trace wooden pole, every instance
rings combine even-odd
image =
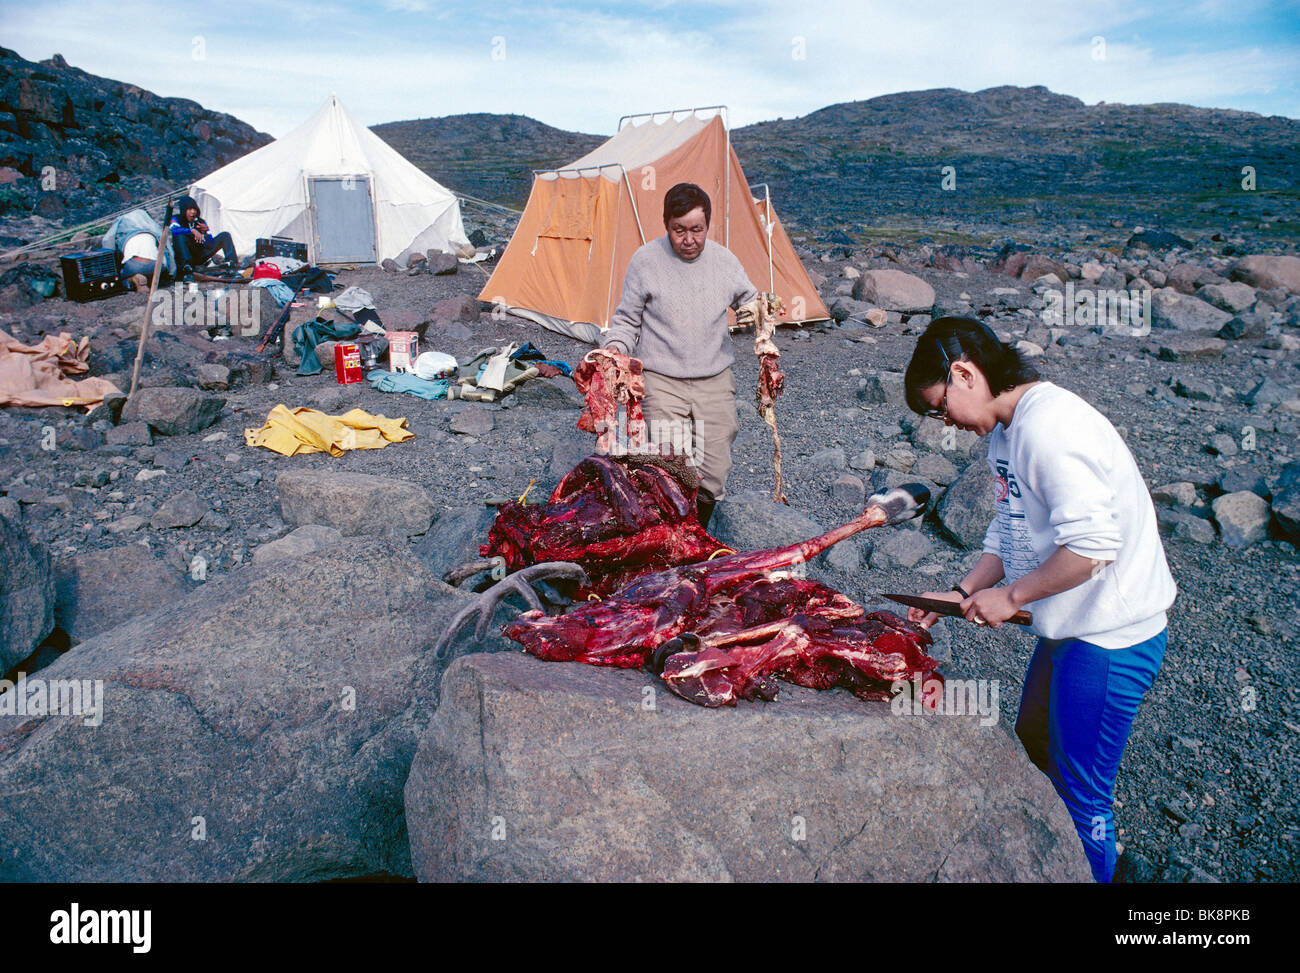
[[[150,312],[152,305],[152,299],[156,291],[165,257],[164,246],[170,244],[170,229],[164,226],[158,244],[158,248],[155,258],[155,265],[145,305],[138,347],[133,367],[130,388],[128,394],[128,402],[136,391],[140,370],[149,333]]]

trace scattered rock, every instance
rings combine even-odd
[[[1218,332],[1232,315],[1196,297],[1181,293],[1169,287],[1153,290],[1151,301],[1153,327],[1192,332]]]
[[[1160,338],[1158,356],[1161,360],[1177,362],[1199,359],[1220,357],[1227,345],[1221,338],[1206,336],[1185,334]]]
[[[874,541],[870,560],[873,568],[879,568],[899,566],[907,568],[912,568],[934,550],[935,545],[933,541],[919,530],[904,529],[888,531]]]
[[[495,421],[492,415],[484,409],[470,408],[458,412],[451,420],[449,428],[452,433],[481,437],[492,431],[495,427]]]
[[[1196,296],[1222,310],[1234,313],[1249,309],[1256,301],[1255,288],[1243,283],[1229,283],[1227,284],[1211,284],[1202,287],[1196,292]]]
[[[1263,540],[1267,537],[1270,512],[1269,504],[1255,493],[1240,491],[1222,496],[1213,501],[1212,508],[1224,543],[1231,547],[1245,547]]]
[[[1213,381],[1193,376],[1183,376],[1176,379],[1174,387],[1176,394],[1181,397],[1196,401],[1214,401],[1217,397],[1217,389]]]
[[[876,461],[875,452],[870,448],[866,448],[856,454],[848,460],[848,466],[853,469],[869,471],[874,468]]]
[[[859,397],[867,402],[886,403],[901,409],[907,409],[904,379],[904,374],[900,372],[876,372],[867,377],[864,385],[859,391]]]
[[[225,390],[229,388],[231,383],[231,370],[227,366],[216,363],[205,363],[200,365],[197,370],[197,383],[200,389],[207,390]]]
[[[432,309],[432,319],[440,321],[457,321],[467,323],[474,323],[478,321],[480,313],[480,302],[475,298],[469,295],[458,295],[437,302]]]
[[[1236,456],[1239,450],[1234,437],[1225,433],[1213,435],[1206,447],[1207,451],[1213,455],[1229,457]]]
[[[995,482],[987,461],[977,458],[966,465],[958,477],[949,487],[935,509],[935,513],[945,533],[965,550],[981,550],[986,533],[995,513]]]
[[[572,379],[562,376],[551,379],[538,377],[525,382],[516,388],[512,394],[515,404],[562,410],[582,409],[586,403],[584,397],[577,389]]]
[[[209,505],[200,500],[192,490],[184,490],[168,499],[150,520],[150,526],[156,529],[181,528],[191,527],[199,522],[210,510]]]
[[[119,534],[132,532],[139,529],[145,525],[145,519],[137,515],[127,515],[106,525],[106,531],[110,534]]]
[[[440,580],[446,572],[465,563],[480,558],[479,547],[487,541],[489,531],[496,519],[496,509],[480,504],[454,508],[441,514],[421,539],[412,553]]]
[[[1300,294],[1300,257],[1284,255],[1251,255],[1241,258],[1232,268],[1229,275],[1234,280],[1241,281],[1254,287],[1268,289],[1280,287],[1286,288],[1291,294]]]
[[[458,258],[453,254],[431,252],[427,264],[427,273],[440,276],[450,275],[458,272],[459,266]]]
[[[823,449],[810,456],[807,462],[813,467],[844,470],[847,465],[844,448],[836,446]]]
[[[1176,248],[1189,249],[1193,246],[1192,242],[1175,234],[1166,231],[1148,230],[1134,233],[1129,238],[1125,246],[1137,249],[1154,250],[1166,250]]]
[[[131,422],[114,427],[106,432],[105,439],[109,445],[132,445],[151,446],[153,442],[153,437],[147,422]]]
[[[895,447],[888,450],[883,458],[882,463],[885,467],[905,473],[909,471],[915,466],[917,459],[917,454],[911,450],[904,447]]]
[[[158,434],[174,436],[196,433],[213,424],[219,416],[227,400],[196,389],[175,387],[140,388],[123,408],[122,417],[127,422],[144,421]]]
[[[1189,481],[1178,481],[1154,488],[1151,492],[1153,502],[1158,505],[1190,507],[1195,503],[1197,496],[1195,485]]]
[[[860,510],[863,506],[866,496],[865,483],[858,477],[846,472],[842,472],[837,475],[832,482],[830,489],[831,497],[836,504],[853,508]]]
[[[1265,378],[1255,385],[1245,396],[1245,401],[1250,405],[1280,405],[1294,396],[1294,391],[1269,378]]]
[[[957,479],[959,472],[956,466],[945,457],[934,453],[926,453],[921,455],[912,469],[919,475],[940,485],[947,486]]]
[[[1278,529],[1282,536],[1292,544],[1300,545],[1300,462],[1291,462],[1284,467],[1275,490],[1271,510]]]

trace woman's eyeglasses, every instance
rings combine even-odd
[[[929,409],[921,414],[925,417],[947,421],[947,410],[946,401],[951,379],[951,371],[952,363],[943,346],[942,342],[936,337],[936,343],[944,362],[946,372],[945,373],[944,392],[939,409]]]

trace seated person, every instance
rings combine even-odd
[[[177,205],[177,213],[171,221],[170,230],[178,261],[183,268],[197,269],[204,266],[219,250],[224,253],[224,266],[232,269],[238,265],[238,258],[229,232],[223,232],[213,238],[207,225],[202,219],[198,205],[192,197],[181,196]]]

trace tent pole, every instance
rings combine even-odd
[[[765,225],[769,270],[769,293],[775,293],[773,265],[773,242],[774,220],[770,199],[770,186],[765,183],[766,217],[766,227]]]
[[[620,194],[614,224],[614,244],[611,248],[607,286],[607,296],[603,327],[608,328],[612,313],[611,309],[614,267],[615,263],[619,217],[621,216],[621,192]],[[635,202],[633,198],[632,202],[635,215]],[[631,195],[630,183],[628,187],[629,195]],[[644,237],[642,233],[642,241],[644,244]],[[626,171],[624,174],[626,184]],[[638,216],[638,229],[640,229]],[[596,175],[598,179],[602,177]]]
[[[623,174],[623,180],[628,189],[630,199],[637,225],[640,238],[642,245],[646,242],[635,199],[626,170],[620,163],[619,167]]]
[[[731,154],[729,120],[726,107],[722,105],[722,113],[726,138],[726,147],[724,160],[725,227],[725,244],[729,249],[730,213],[730,160]]]

